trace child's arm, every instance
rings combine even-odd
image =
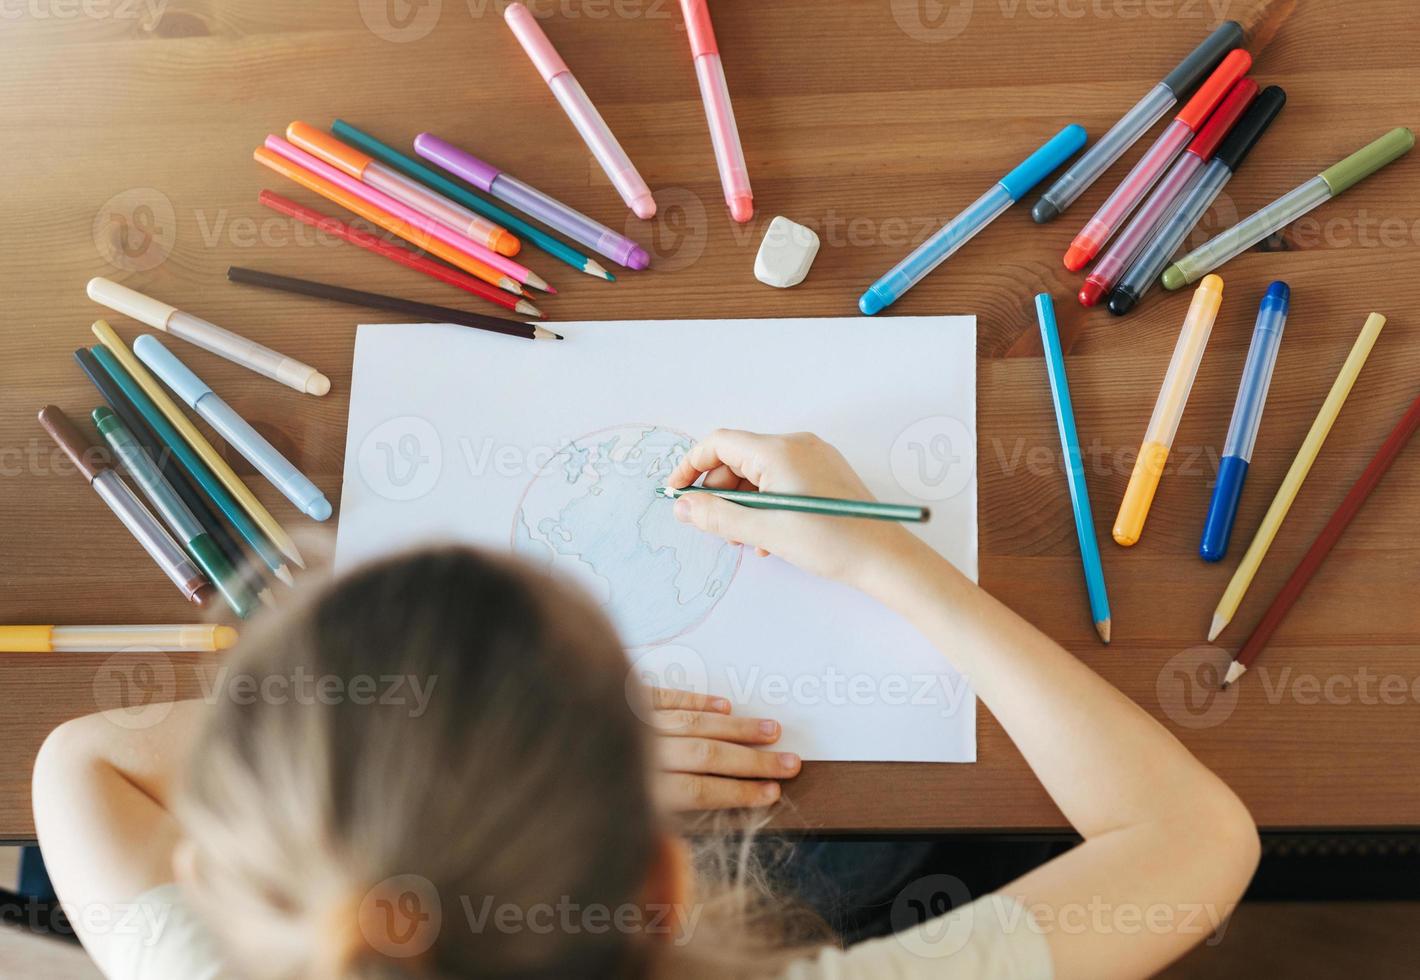
[[[907,617],[966,675],[1085,844],[1028,874],[1004,890],[1056,922],[1047,934],[1058,977],[1106,978],[1151,975],[1204,938],[1238,900],[1256,866],[1259,848],[1255,825],[1237,797],[1154,719],[1067,652],[966,578],[909,532],[894,524],[743,508],[702,493],[677,499],[676,517],[728,538],[767,550],[807,569],[853,584]],[[704,472],[707,484],[854,498],[870,495],[840,454],[812,436],[773,437],[720,431],[693,449],[669,482],[683,487]]]
[[[184,763],[206,706],[197,701],[173,703],[167,715],[150,727],[133,730],[99,713],[65,722],[48,736],[36,761],[33,782],[35,819],[46,867],[74,927],[90,951],[133,900],[154,887],[174,881],[173,854],[179,835],[168,805],[177,774]]]

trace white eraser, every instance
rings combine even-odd
[[[776,216],[771,223],[760,246],[755,263],[755,275],[758,280],[770,286],[785,288],[796,285],[804,280],[820,248],[820,240],[814,231],[782,216]]]

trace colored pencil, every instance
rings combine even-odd
[[[1230,665],[1222,685],[1226,687],[1240,678],[1260,654],[1344,532],[1416,431],[1420,426],[1420,396],[1416,397],[1388,435],[1377,452],[1316,538]]]
[[[253,150],[253,158],[265,166],[333,203],[398,236],[418,248],[428,252],[481,280],[519,296],[525,295],[517,281],[488,265],[425,233],[414,226],[350,193],[339,186],[263,147]]]
[[[189,420],[106,321],[98,320],[91,327],[92,331],[189,445],[272,543],[289,559],[304,569],[305,563],[294,541],[231,468],[211,444]]]
[[[207,532],[217,543],[231,564],[239,570],[248,588],[268,605],[273,603],[268,581],[234,537],[227,524],[218,517],[191,477],[176,461],[174,452],[159,439],[144,417],[88,349],[80,348],[74,351],[75,360],[113,412],[120,418],[158,467],[160,471]]]
[[[87,352],[129,400],[163,444],[163,456],[176,458],[188,474],[203,490],[266,565],[284,584],[293,585],[294,580],[281,553],[206,464],[196,451],[185,441],[174,425],[109,349],[101,345]]]
[[[1285,518],[1386,322],[1386,317],[1372,312],[1365,323],[1246,552],[1215,609],[1208,636],[1210,642],[1214,641],[1232,619]]]
[[[1046,292],[1035,296],[1035,305],[1044,348],[1047,372],[1057,424],[1067,467],[1066,472],[1091,613],[1097,631],[1103,643],[1110,643],[1111,617],[1101,560],[1078,438],[1072,402],[1052,299]]]
[[[306,280],[237,267],[229,267],[227,274],[230,281],[240,284],[252,285],[324,299],[351,305],[397,312],[420,318],[422,322],[451,323],[526,339],[543,340],[562,340],[562,336],[542,327],[469,312]]]
[[[501,225],[549,255],[586,274],[613,282],[615,277],[589,257],[513,214],[476,196],[472,192],[407,155],[399,152],[343,120],[336,119],[330,129],[336,136],[389,166],[404,173],[457,202]]]
[[[528,300],[492,286],[472,276],[419,255],[413,251],[360,230],[338,219],[305,207],[269,190],[262,190],[258,197],[259,202],[272,209],[373,253],[380,255],[437,280],[456,287],[502,307],[529,316],[542,318],[542,311]]]
[[[920,506],[753,491],[724,490],[699,486],[676,488],[661,486],[654,491],[658,496],[673,500],[690,493],[706,493],[743,506],[759,509],[781,510],[820,515],[921,523],[930,519],[930,509]]]

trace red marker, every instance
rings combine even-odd
[[[1170,215],[1224,138],[1257,96],[1260,87],[1250,77],[1236,83],[1147,201],[1096,264],[1079,292],[1079,300],[1083,306],[1094,306],[1109,292]]]
[[[1071,271],[1079,271],[1100,251],[1176,158],[1233,86],[1251,68],[1252,58],[1245,50],[1237,49],[1227,55],[1165,131],[1134,167],[1095,215],[1075,238],[1065,256],[1064,265]]]

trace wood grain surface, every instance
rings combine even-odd
[[[326,208],[250,159],[261,139],[297,117],[324,127],[339,116],[402,148],[421,130],[435,130],[645,243],[656,269],[600,284],[530,249],[527,261],[562,291],[544,303],[552,320],[851,315],[864,286],[1068,121],[1099,135],[1225,16],[1245,22],[1260,82],[1284,85],[1290,103],[1205,221],[1212,231],[1257,208],[1394,126],[1420,124],[1419,26],[1411,0],[1013,0],[716,0],[713,12],[757,197],[754,223],[734,227],[724,209],[678,7],[667,0],[540,0],[534,8],[656,193],[662,210],[651,224],[631,219],[501,22],[494,0],[302,0],[0,0],[0,227],[0,622],[183,622],[193,612],[46,441],[34,413],[47,402],[84,417],[97,399],[71,357],[102,314],[130,341],[140,326],[87,301],[85,280],[106,274],[317,366],[334,380],[328,398],[305,397],[185,344],[181,356],[338,502],[354,328],[369,313],[226,283],[230,263],[474,309],[478,301],[261,208],[262,187]],[[1420,825],[1420,544],[1420,446],[1397,462],[1252,672],[1223,698],[1206,690],[1420,385],[1420,155],[1399,162],[1224,268],[1225,302],[1141,544],[1125,552],[1108,533],[1188,299],[1155,294],[1128,320],[1080,308],[1060,259],[1069,240],[1144,148],[1139,144],[1054,225],[1035,227],[1025,206],[1012,209],[891,312],[978,315],[980,582],[1162,719],[1238,790],[1264,827]],[[1065,824],[988,711],[980,713],[978,765],[810,764],[792,789],[785,823],[843,829],[1059,829]],[[0,839],[30,838],[29,772],[41,739],[61,719],[128,701],[200,693],[195,658],[0,657]],[[1293,307],[1228,561],[1208,566],[1196,557],[1197,541],[1260,295],[1274,277],[1291,283]],[[1369,311],[1391,319],[1234,624],[1212,648],[1203,642],[1210,612]],[[1114,615],[1114,644],[1101,648],[1091,628],[1030,297],[1045,289],[1056,296]],[[780,292],[752,280],[754,249],[776,213],[817,228],[824,244],[808,282]],[[250,486],[307,543],[311,527],[262,479]],[[694,384],[714,384],[689,364],[671,366]],[[892,344],[891,318],[868,325]]]

